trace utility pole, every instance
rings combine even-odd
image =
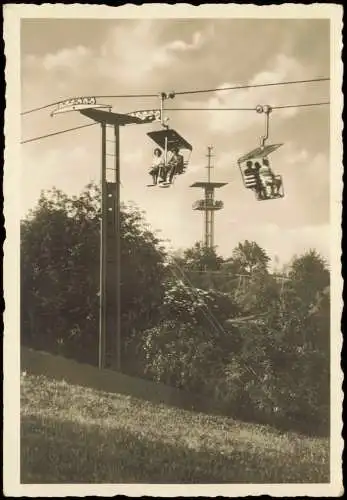
[[[218,201],[214,199],[214,191],[216,188],[220,188],[226,185],[228,183],[211,182],[211,170],[213,167],[211,162],[213,146],[208,146],[207,150],[208,150],[207,156],[208,160],[207,171],[207,182],[196,182],[189,187],[199,187],[204,189],[205,198],[198,200],[193,204],[193,210],[204,211],[204,244],[206,248],[214,248],[214,212],[223,209],[224,205],[222,201]]]

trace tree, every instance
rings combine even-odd
[[[187,249],[179,255],[174,255],[172,261],[172,272],[178,277],[190,282],[192,286],[207,290],[213,288],[218,288],[221,281],[220,277],[218,273],[224,261],[222,257],[218,255],[215,248],[209,248],[198,242],[192,247]]]
[[[311,430],[319,430],[327,432],[329,425],[329,397],[330,378],[329,374],[330,358],[330,310],[329,273],[323,260],[317,252],[312,250],[294,259],[291,264],[279,307],[276,315],[269,327],[269,331],[279,331],[279,336],[273,337],[278,341],[269,343],[268,350],[268,355],[277,378],[277,388],[275,392],[278,405],[287,417],[303,426],[308,424]]]
[[[22,342],[33,347],[69,356],[85,362],[96,363],[97,357],[99,286],[100,190],[92,183],[77,197],[69,197],[56,189],[42,194],[36,207],[21,224],[21,324]],[[164,291],[163,280],[165,273],[164,264],[165,254],[159,239],[146,228],[143,216],[136,207],[121,206],[121,247],[122,267],[121,284],[122,336],[128,359],[131,354],[127,344],[131,337],[133,343],[142,330],[151,327],[157,320]]]
[[[274,280],[268,273],[268,264],[270,259],[264,250],[255,242],[246,241],[238,244],[232,253],[232,257],[226,260],[222,267],[225,274],[224,282],[222,286],[222,290],[233,294],[237,301],[240,307],[244,309],[245,313],[251,313],[264,312],[264,308],[268,309],[272,307],[273,301],[277,299],[278,291],[278,287]]]
[[[206,271],[207,270],[216,270],[220,269],[223,262],[223,258],[217,255],[215,248],[211,248],[207,247],[199,242],[198,242],[191,248],[189,248],[184,252],[183,259],[186,267],[192,270]]]
[[[289,272],[289,276],[296,293],[305,304],[310,304],[315,301],[317,293],[321,293],[330,283],[330,273],[323,258],[314,250],[309,250],[309,251],[300,256],[293,259]]]
[[[227,261],[225,268],[240,274],[252,275],[256,272],[263,273],[268,271],[268,266],[270,259],[264,250],[255,242],[249,242],[247,239],[244,243],[240,243],[232,252],[232,258]]]
[[[308,268],[318,270],[320,278],[310,280],[301,260],[294,259],[284,282],[280,282],[267,271],[267,254],[263,250],[257,254],[262,265],[252,264],[253,272],[249,274],[243,292],[239,294],[223,293],[212,288],[202,289],[192,286],[191,281],[168,280],[162,308],[163,316],[159,324],[145,332],[139,355],[143,355],[146,374],[158,381],[194,391],[208,397],[217,399],[235,416],[310,433],[327,433],[329,429],[329,323],[330,314],[329,287],[321,288],[328,278],[320,265]],[[305,275],[303,291],[313,299],[309,301],[302,300],[298,293]],[[221,272],[220,279],[230,285],[228,274]],[[243,270],[250,273],[250,268]]]
[[[95,202],[99,192],[90,185],[88,190],[81,194],[80,198],[68,198],[63,192],[53,189],[49,194],[42,193],[37,206],[21,224],[21,333],[23,343],[41,349],[76,356],[79,352],[89,360],[94,360],[96,356],[95,341],[97,324],[98,230],[98,214]],[[84,340],[80,343],[82,334]]]

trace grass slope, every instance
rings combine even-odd
[[[42,376],[24,376],[21,385],[21,483],[238,483],[280,483],[329,482],[329,440],[308,438],[293,434],[282,434],[268,427],[243,423],[224,417],[209,416],[137,400],[128,396],[104,393],[52,380]]]

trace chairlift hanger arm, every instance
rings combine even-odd
[[[268,105],[258,105],[255,110],[259,113],[265,113],[265,135],[261,137],[260,142],[261,149],[262,148],[264,148],[266,142],[269,136],[269,116],[272,111],[272,107]]]
[[[168,127],[168,123],[169,119],[168,117],[164,117],[164,104],[165,100],[169,99],[173,99],[175,97],[175,93],[176,92],[172,91],[168,93],[162,92],[159,94],[160,102],[160,103],[161,125],[165,128],[167,129]]]

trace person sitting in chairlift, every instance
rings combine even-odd
[[[253,163],[252,161],[248,161],[246,164],[245,174],[247,175],[252,174],[255,176],[256,184],[254,189],[255,189],[257,196],[258,199],[262,199],[266,198],[266,190],[264,190],[263,184],[262,184],[259,172],[260,172],[261,167],[260,163],[256,161]]]
[[[270,192],[272,196],[275,195],[275,176],[270,167],[270,164],[268,159],[267,158],[263,158],[262,165],[259,165],[259,176],[262,187],[262,190],[266,197],[267,195],[269,187],[270,188]]]
[[[257,182],[258,178],[258,169],[256,165],[250,160],[249,159],[246,163],[246,167],[244,171],[244,175],[247,177],[254,177]]]
[[[166,183],[167,181],[167,177],[171,168],[170,164],[170,160],[168,163],[167,161],[167,157],[166,159],[164,158],[161,165],[159,173],[160,177],[159,183]]]
[[[162,165],[160,168],[160,173],[159,171],[160,177],[159,183],[166,183],[167,181],[167,179],[168,173],[170,169],[169,165],[164,162],[166,161],[163,161]]]
[[[169,161],[168,166],[170,170],[169,171],[169,181],[171,184],[173,179],[176,174],[180,174],[183,172],[184,166],[184,161],[183,157],[179,152],[179,148],[175,146],[172,150],[172,155]]]
[[[153,184],[156,185],[158,180],[158,176],[160,172],[160,171],[163,167],[162,151],[158,148],[154,149],[154,153],[152,164],[149,172],[152,177],[153,181]]]
[[[271,169],[270,167],[269,160],[266,158],[264,158],[263,161],[263,165],[269,169],[270,175],[272,179],[272,194],[275,195],[275,196],[280,194],[281,182],[281,181],[280,177],[275,175]]]

